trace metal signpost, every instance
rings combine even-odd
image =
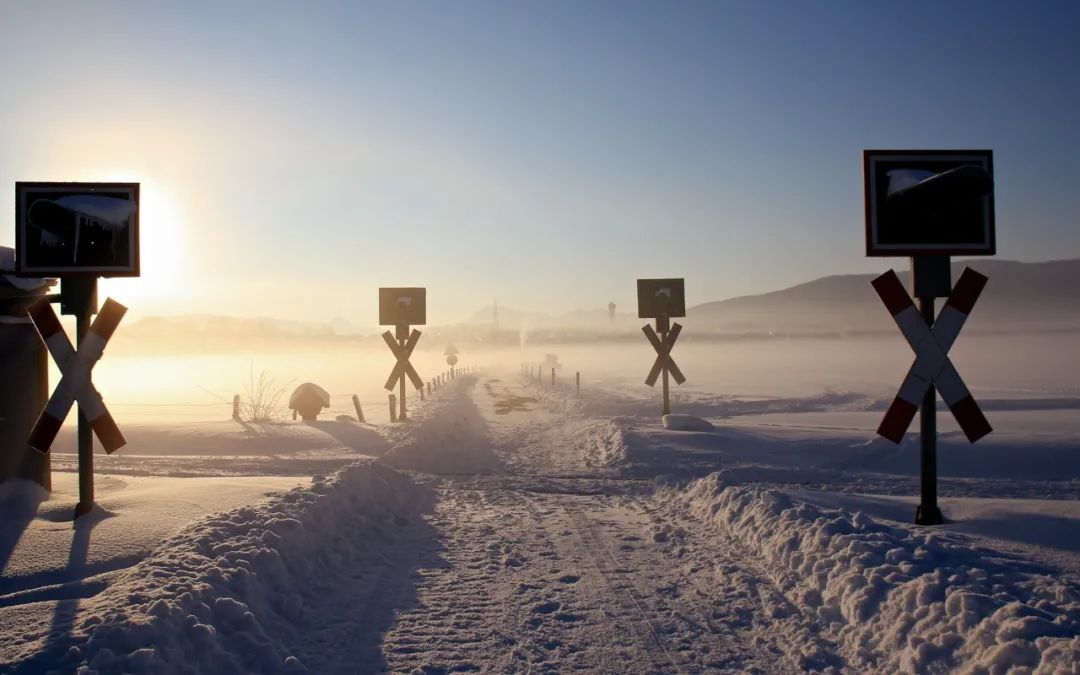
[[[996,254],[994,211],[992,151],[986,150],[866,150],[863,157],[866,222],[866,252],[868,256],[911,256],[912,286],[918,309],[893,270],[872,280],[873,287],[917,356],[876,433],[899,444],[917,411],[921,410],[920,428],[921,497],[914,522],[930,526],[945,522],[937,502],[936,391],[940,392],[970,443],[975,442],[993,430],[947,355],[988,279],[966,267],[954,288],[951,282],[950,255],[992,255]],[[934,302],[938,296],[948,300],[935,321]]]
[[[685,382],[685,378],[670,354],[683,327],[678,323],[670,323],[671,317],[685,317],[684,279],[637,279],[638,308],[639,318],[654,318],[656,322],[656,329],[647,324],[641,328],[657,353],[657,357],[645,381],[648,386],[654,386],[658,377],[662,376],[663,402],[662,415],[670,414],[669,375],[680,385]]]
[[[139,277],[139,183],[40,183],[20,182],[16,184],[16,273],[22,276],[61,278],[61,314],[76,316],[76,346],[71,344],[47,298],[27,310],[63,375],[30,435],[29,444],[41,453],[48,453],[63,421],[73,404],[78,401],[77,447],[79,464],[79,500],[75,512],[76,517],[91,511],[94,505],[93,434],[97,435],[108,454],[127,443],[92,382],[91,371],[125,313],[127,308],[108,298],[98,314],[97,285],[98,277]]]
[[[418,389],[423,388],[423,382],[409,360],[421,335],[421,331],[410,329],[410,325],[426,325],[426,288],[379,288],[379,303],[380,325],[394,325],[396,335],[388,331],[381,334],[397,361],[385,385],[386,390],[394,391],[395,386],[399,386],[399,412],[397,419],[403,421],[407,419],[406,406],[406,377]]]

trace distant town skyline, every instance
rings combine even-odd
[[[633,310],[636,277],[685,276],[687,305],[769,291],[828,275],[907,267],[907,260],[864,258],[861,151],[866,148],[989,148],[995,152],[998,258],[1031,261],[1080,257],[1080,130],[1074,120],[1080,105],[1080,5],[1061,2],[852,3],[556,2],[534,3],[216,3],[152,6],[141,3],[16,3],[8,4],[0,31],[0,84],[8,102],[0,111],[0,245],[13,246],[15,181],[136,180],[142,184],[142,279],[104,281],[102,289],[140,315],[198,313],[375,323],[378,286],[427,286],[429,323],[455,322],[497,299],[506,308],[555,314],[617,303],[620,313]]]

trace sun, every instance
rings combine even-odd
[[[141,276],[137,278],[124,278],[106,279],[102,281],[103,291],[107,289],[121,301],[128,299],[179,300],[185,293],[182,275],[185,256],[187,227],[183,214],[166,186],[153,181],[141,180],[140,185],[139,227]]]

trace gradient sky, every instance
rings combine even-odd
[[[864,258],[861,153],[865,147],[992,148],[995,156],[999,257],[1031,261],[1080,257],[1080,4],[1073,2],[544,2],[157,3],[7,2],[0,23],[0,188],[0,243],[12,246],[15,180],[141,180],[144,278],[106,282],[104,290],[142,315],[196,312],[374,323],[378,285],[427,285],[430,323],[456,322],[492,300],[519,309],[557,312],[616,303],[632,312],[635,277],[684,276],[689,304],[766,291],[825,275],[908,264]]]

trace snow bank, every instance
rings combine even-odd
[[[614,418],[598,424],[593,424],[586,428],[579,436],[583,444],[586,463],[591,466],[600,467],[610,467],[627,463],[629,454],[631,442],[631,433],[629,429],[631,421],[626,418]]]
[[[467,473],[492,473],[502,466],[491,446],[486,423],[481,412],[467,393],[477,382],[476,376],[459,376],[410,414],[409,422],[390,431],[391,450],[379,460],[400,469],[446,474]]]
[[[747,551],[758,554],[767,571],[796,606],[838,636],[849,666],[861,671],[902,672],[1003,672],[1016,666],[1038,673],[1075,672],[1080,661],[1080,583],[989,549],[979,549],[947,532],[889,526],[860,513],[825,510],[792,500],[789,496],[775,491],[726,486],[718,473],[666,494],[669,502],[703,519]]]
[[[665,429],[677,431],[687,431],[710,432],[715,431],[716,427],[710,422],[702,418],[686,414],[667,414],[662,416],[662,424]]]
[[[311,487],[297,488],[258,504],[205,518],[162,543],[146,560],[122,573],[109,588],[88,601],[71,636],[51,636],[50,648],[19,665],[29,672],[129,673],[133,672],[266,673],[307,671],[301,662],[282,647],[305,614],[305,597],[312,586],[353,570],[365,560],[378,560],[384,548],[397,539],[429,497],[404,475],[369,461],[348,466],[329,478],[317,476]]]

